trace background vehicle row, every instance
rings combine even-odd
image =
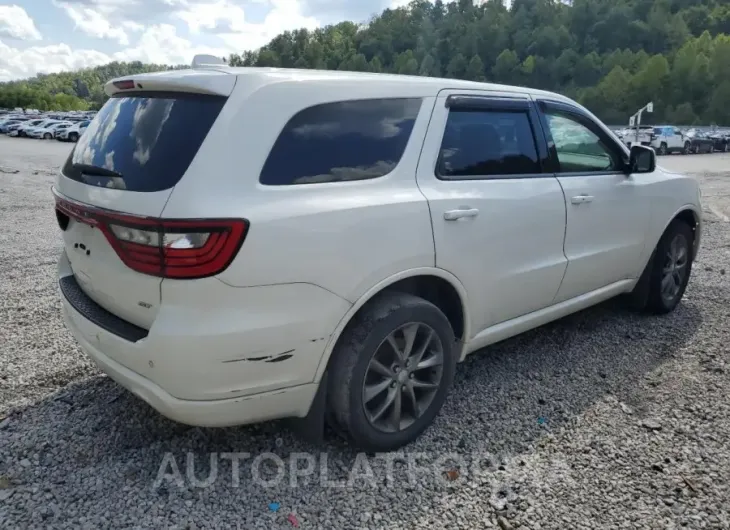
[[[708,132],[695,128],[684,131],[677,127],[668,125],[662,126],[639,126],[637,143],[637,129],[626,129],[615,132],[629,148],[634,143],[653,147],[659,156],[673,153],[690,154],[720,152],[730,152],[730,130],[717,130]]]

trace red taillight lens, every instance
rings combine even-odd
[[[202,278],[218,274],[227,268],[235,257],[247,234],[249,223],[244,219],[212,219],[190,220],[145,218],[121,214],[73,202],[63,198],[55,193],[57,217],[63,231],[67,228],[68,222],[62,223],[61,219],[65,216],[100,229],[123,262],[132,269],[141,273],[167,278],[188,279]]]
[[[117,88],[121,90],[125,90],[134,89],[135,87],[135,82],[132,80],[123,80],[119,81],[113,82],[113,85]]]

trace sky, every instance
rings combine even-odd
[[[162,64],[189,64],[196,53],[206,53],[222,56],[259,48],[283,31],[301,28],[312,29],[345,20],[364,22],[387,7],[396,7],[407,4],[409,0],[9,0],[0,0],[0,82],[33,76],[37,74],[72,70],[104,64],[113,61],[139,61]]]

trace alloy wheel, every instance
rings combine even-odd
[[[677,234],[672,240],[665,258],[664,266],[662,270],[661,293],[663,298],[667,301],[672,301],[677,295],[682,287],[687,272],[687,268],[689,253],[687,240],[683,234]]]
[[[443,374],[444,350],[438,334],[427,324],[419,322],[411,322],[399,327],[388,335],[375,352],[370,360],[365,376],[362,389],[362,401],[368,422],[375,428],[383,432],[393,433],[405,430],[427,412],[441,384]]]

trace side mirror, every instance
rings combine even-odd
[[[653,148],[642,145],[631,145],[629,162],[626,169],[628,173],[650,173],[656,170],[656,155]]]

